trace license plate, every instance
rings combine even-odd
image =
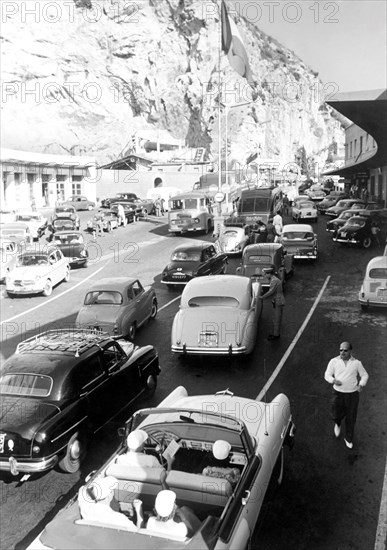
[[[186,277],[186,275],[181,273],[173,273],[172,276],[173,279],[185,279]]]
[[[217,346],[218,342],[218,334],[213,332],[201,332],[200,335],[199,344],[205,346]]]
[[[93,325],[89,325],[87,328],[90,330],[92,330],[98,332],[102,332],[102,328],[98,326]]]
[[[377,297],[383,302],[387,302],[387,289],[379,289],[377,293]]]
[[[341,235],[341,237],[346,237],[347,235],[347,233],[346,232],[342,232]]]
[[[3,453],[4,451],[4,445],[6,434],[0,434],[0,453]]]

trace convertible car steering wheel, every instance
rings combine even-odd
[[[176,441],[179,439],[174,433],[160,430],[149,433],[148,431],[148,436],[156,445],[155,449],[159,456],[160,463],[166,470],[168,466],[168,463],[163,454],[166,449],[172,440]]]

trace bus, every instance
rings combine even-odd
[[[202,231],[209,234],[214,228],[214,216],[210,199],[204,192],[197,191],[183,193],[171,197],[168,203],[168,212],[169,226],[168,231],[175,234],[181,234],[187,232],[195,232]]]
[[[283,196],[282,189],[278,187],[260,187],[253,189],[246,189],[241,191],[240,197],[237,202],[237,210],[235,214],[239,219],[244,220],[246,224],[251,225],[259,221],[266,224],[271,217],[278,213],[282,214],[283,206]]]
[[[221,190],[224,194],[224,200],[221,204],[221,212],[225,215],[230,215],[234,209],[233,205],[239,195],[240,191],[239,192],[240,187],[236,182],[235,173],[231,171],[228,175],[228,184],[225,183],[225,174],[223,174]],[[200,177],[198,182],[194,183],[193,190],[205,192],[212,202],[215,195],[219,190],[219,177],[218,173],[209,173]]]

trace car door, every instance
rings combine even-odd
[[[150,307],[149,302],[149,293],[146,293],[142,285],[138,279],[131,285],[131,290],[133,297],[134,305],[136,313],[137,326],[140,326],[149,316],[149,311]]]
[[[222,270],[223,264],[222,259],[222,255],[217,253],[215,248],[214,245],[210,245],[208,249],[208,253],[210,260],[210,265],[211,273],[214,274],[218,274]]]
[[[211,274],[211,257],[209,253],[209,248],[208,246],[204,248],[203,248],[201,252],[200,264],[197,271],[197,276],[203,276]]]

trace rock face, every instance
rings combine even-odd
[[[196,0],[97,0],[41,1],[10,3],[3,10],[2,40],[3,68],[2,124],[3,128],[2,146],[14,149],[94,156],[99,164],[110,162],[126,150],[133,134],[141,138],[141,131],[168,134],[173,138],[182,140],[190,147],[205,147],[216,159],[218,155],[218,114],[220,77],[223,102],[229,105],[251,101],[249,105],[228,108],[227,131],[230,141],[230,159],[242,163],[253,153],[285,163],[293,161],[297,152],[304,148],[306,158],[323,165],[335,146],[341,147],[344,139],[342,125],[324,104],[323,86],[317,75],[292,53],[243,18],[234,17],[249,53],[254,82],[253,89],[229,67],[226,56],[222,55],[219,70],[219,19],[215,2]],[[225,116],[223,110],[221,135],[225,136]]]

